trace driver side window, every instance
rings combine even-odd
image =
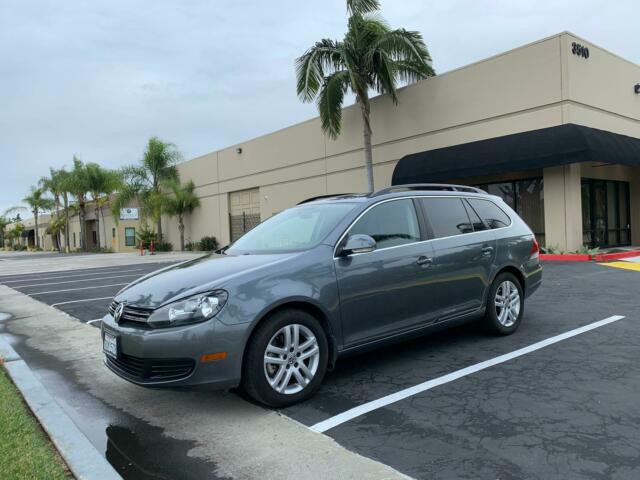
[[[377,242],[377,249],[386,248],[420,241],[420,230],[413,202],[409,199],[401,199],[383,203],[374,207],[359,219],[350,229],[349,235],[364,234],[371,236]]]

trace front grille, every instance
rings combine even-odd
[[[123,312],[119,320],[119,323],[126,323],[130,322],[134,324],[146,324],[149,316],[153,313],[152,309],[137,307],[133,306],[125,305]],[[119,304],[120,303],[114,300],[109,306],[109,313],[114,316],[115,311]]]
[[[145,359],[122,354],[116,359],[106,354],[106,360],[109,366],[124,376],[136,380],[164,381],[171,380],[178,380],[191,374],[195,366],[195,362],[190,359]]]

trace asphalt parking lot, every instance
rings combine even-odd
[[[86,323],[99,327],[101,318],[106,314],[109,303],[118,291],[131,282],[149,273],[177,262],[166,261],[161,263],[121,265],[117,266],[76,270],[47,272],[18,275],[0,276],[0,283],[26,294],[42,302],[52,306]]]
[[[413,478],[560,479],[582,478],[640,479],[640,340],[640,271],[588,263],[564,264],[547,262],[543,287],[527,301],[524,322],[514,335],[500,338],[487,335],[473,323],[339,361],[313,400],[282,410],[283,414],[330,437],[348,449],[382,462]],[[75,316],[85,322],[101,318],[112,296],[129,281],[167,264],[148,264],[22,276],[0,277],[0,282]],[[164,461],[151,449],[137,451],[136,461],[142,465]],[[161,475],[141,476],[138,470],[130,470],[125,478],[166,478]],[[174,471],[181,471],[179,454],[170,456]],[[553,339],[553,343],[522,352],[523,348]],[[486,361],[503,357],[503,361],[483,366]],[[136,445],[145,445],[144,434],[136,439]],[[425,382],[445,378],[430,388]],[[131,450],[124,440],[118,449]],[[202,478],[185,473],[179,478]],[[466,371],[477,364],[483,368]],[[351,412],[345,420],[339,416]]]

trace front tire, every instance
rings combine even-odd
[[[485,325],[491,333],[499,335],[508,335],[514,333],[520,325],[524,312],[524,299],[523,290],[519,280],[516,276],[505,271],[497,276],[491,286],[488,297],[484,321]]]
[[[246,393],[255,401],[269,407],[279,408],[291,405],[305,400],[312,396],[319,387],[326,373],[328,361],[328,342],[326,334],[319,321],[311,315],[303,311],[292,309],[287,309],[272,314],[258,326],[247,345],[242,377],[242,385]]]

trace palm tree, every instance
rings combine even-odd
[[[347,0],[348,29],[342,41],[327,39],[320,40],[296,60],[297,92],[302,101],[309,102],[316,98],[323,131],[334,140],[340,133],[344,95],[350,90],[354,94],[360,107],[363,123],[364,151],[368,190],[373,192],[374,184],[373,177],[369,90],[390,95],[395,105],[398,101],[396,92],[398,82],[411,83],[435,75],[427,48],[420,33],[403,29],[392,29],[379,15],[380,4],[378,0]]]
[[[102,213],[102,221],[104,237],[106,243],[106,232],[104,222],[103,208],[109,201],[112,194],[119,188],[120,182],[120,173],[116,171],[106,169],[95,163],[90,163],[85,166],[87,185],[93,201],[96,220],[97,242],[97,248],[101,248],[100,233],[100,216]]]
[[[178,217],[178,227],[180,234],[180,250],[184,252],[184,216],[192,213],[196,208],[200,206],[200,201],[195,192],[195,185],[193,181],[189,181],[186,185],[181,185],[177,180],[169,180],[163,184],[172,194],[164,197],[164,211],[169,215]]]
[[[61,200],[65,193],[64,177],[67,172],[63,169],[57,170],[50,168],[50,173],[49,177],[42,177],[39,182],[40,187],[46,191],[50,192],[53,196],[57,219],[61,218],[60,214]],[[62,252],[62,245],[60,232],[65,230],[63,228],[55,229],[55,234],[56,244],[59,252]],[[67,212],[68,205],[65,205],[65,216]],[[64,203],[68,204],[68,199],[66,199]]]
[[[112,205],[114,216],[122,208],[126,207],[129,202],[134,199],[138,200],[142,208],[144,216],[149,216],[156,224],[158,241],[162,242],[162,226],[161,217],[163,210],[163,198],[161,186],[164,181],[178,180],[177,162],[181,159],[181,155],[173,144],[161,140],[155,137],[149,139],[141,164],[124,168],[123,174],[126,181]]]
[[[18,206],[14,207],[11,207],[3,211],[0,215],[0,248],[5,248],[5,239],[7,236],[6,227],[15,222],[20,220],[19,214],[14,218],[10,218],[10,214],[18,212],[22,210],[27,210],[23,207]]]
[[[75,197],[79,210],[80,236],[80,249],[86,249],[86,227],[85,223],[87,195],[89,191],[87,172],[85,164],[74,155],[73,160],[74,165],[68,176],[65,180],[65,190]]]
[[[40,188],[31,187],[31,193],[22,200],[29,205],[34,216],[35,226],[35,245],[38,250],[40,246],[39,230],[38,221],[39,213],[50,210],[54,207],[54,203],[53,199],[42,196],[45,194],[45,190]]]

